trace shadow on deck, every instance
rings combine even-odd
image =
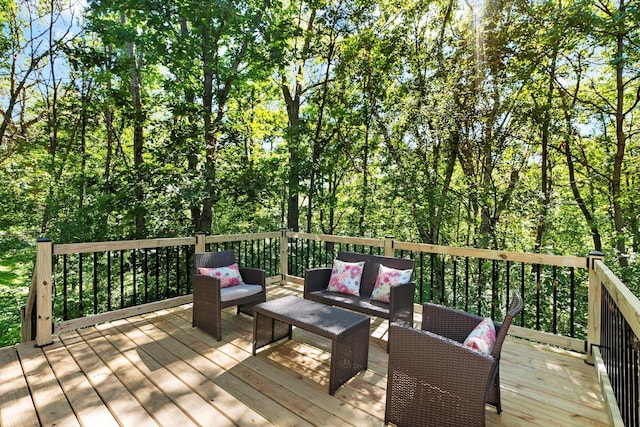
[[[223,340],[219,342],[199,329],[191,327],[191,304],[182,306],[79,330],[56,337],[52,345],[39,349],[31,343],[0,349],[0,426],[53,425],[164,425],[169,426],[288,425],[382,426],[384,417],[387,367],[386,340],[387,322],[372,318],[369,366],[330,396],[327,392],[331,341],[295,328],[293,340],[280,342],[251,356],[252,319],[244,315],[236,316],[233,307],[223,312]],[[498,415],[492,407],[487,407],[487,426],[524,426],[543,425],[568,426],[609,425],[593,367],[586,365],[582,354],[509,337],[503,347],[501,364],[502,414]],[[300,293],[296,286],[273,286],[269,287],[268,298]]]

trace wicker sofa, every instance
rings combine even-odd
[[[358,262],[365,261],[365,263],[360,285],[360,295],[358,296],[329,291],[327,289],[333,268],[320,268],[308,269],[305,274],[304,291],[304,298],[329,305],[345,308],[371,316],[383,318],[397,323],[413,326],[413,316],[415,281],[406,284],[391,286],[390,303],[371,300],[371,296],[376,280],[380,264],[387,267],[400,270],[414,269],[414,260],[340,251],[336,258],[346,262]]]

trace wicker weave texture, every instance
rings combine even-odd
[[[286,337],[291,338],[292,325],[330,339],[332,343],[329,385],[329,391],[331,395],[343,384],[360,371],[367,368],[368,362],[370,320],[367,316],[291,296],[260,303],[254,307],[254,326],[253,355],[259,348]]]
[[[409,325],[413,325],[413,313],[415,286],[414,281],[401,285],[391,286],[390,303],[370,300],[380,265],[401,270],[414,268],[415,264],[414,260],[408,259],[339,251],[337,259],[347,262],[356,262],[365,261],[363,273],[360,284],[359,295],[350,295],[327,291],[332,268],[317,268],[305,270],[304,298],[318,302],[360,312],[369,316],[374,316]]]
[[[485,426],[485,403],[491,403],[500,413],[499,374],[499,361],[502,344],[512,320],[523,308],[522,298],[516,293],[503,323],[496,323],[497,335],[493,353],[486,355],[463,346],[462,342],[482,318],[462,311],[431,304],[424,304],[422,331],[397,324],[391,324],[389,332],[389,360],[385,422],[401,426]]]
[[[194,256],[193,294],[192,325],[198,327],[214,336],[219,342],[222,336],[221,321],[221,310],[227,307],[238,306],[237,312],[252,315],[254,304],[266,301],[266,272],[260,269],[248,268],[238,268],[245,283],[253,284],[262,286],[262,292],[256,294],[227,301],[221,301],[220,290],[220,281],[214,277],[198,274],[198,268],[202,267],[211,268],[225,267],[235,263],[235,256],[233,250],[200,253]]]

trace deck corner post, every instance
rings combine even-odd
[[[206,233],[202,231],[199,231],[195,233],[195,240],[196,238],[195,247],[195,253],[202,253],[206,252]]]
[[[593,251],[587,255],[587,265],[589,272],[588,294],[587,343],[587,358],[586,363],[590,364],[594,364],[593,346],[600,346],[602,288],[596,270],[596,261],[604,261],[605,258],[603,253],[597,251]]]
[[[389,236],[385,236],[384,243],[384,250],[385,256],[391,257],[395,257],[395,253],[394,244],[395,240],[394,236],[390,235]]]
[[[35,269],[36,299],[35,303],[36,311],[36,346],[40,347],[48,345],[52,343],[52,298],[53,294],[52,289],[53,285],[52,276],[52,263],[53,245],[51,240],[47,238],[40,238],[37,240],[36,263]]]
[[[280,273],[281,279],[280,284],[285,285],[287,281],[288,271],[288,232],[286,229],[282,229],[280,239]]]

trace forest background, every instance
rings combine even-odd
[[[35,238],[45,236],[59,243],[188,236],[200,231],[215,234],[289,230],[380,238],[391,234],[399,240],[539,253],[582,255],[597,250],[635,293],[640,294],[637,255],[640,249],[639,194],[640,4],[627,0],[134,0],[0,0],[0,319],[2,345],[19,336],[18,310],[25,303],[35,256]]]

